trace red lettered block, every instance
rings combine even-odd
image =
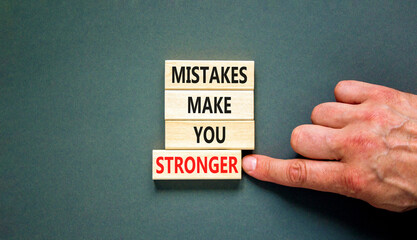
[[[153,180],[175,180],[198,179],[241,179],[241,150],[153,150]]]

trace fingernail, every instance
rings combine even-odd
[[[243,168],[246,172],[250,172],[254,170],[255,170],[257,162],[257,159],[255,157],[249,156],[247,156],[243,158],[243,164],[242,162]]]

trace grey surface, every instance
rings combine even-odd
[[[308,123],[312,108],[319,103],[333,100],[333,88],[340,79],[356,79],[385,85],[417,94],[417,46],[417,1],[168,1],[49,1],[20,1],[2,0],[0,4],[0,239],[306,239],[344,239],[391,238],[403,232],[414,237],[415,229],[404,226],[417,218],[416,211],[400,214],[375,209],[363,202],[338,195],[284,187],[258,181],[244,175],[242,181],[168,181],[152,182],[151,177],[151,149],[164,149],[163,81],[164,59],[254,60],[256,75],[255,105],[256,119],[256,152],[282,158],[296,157],[289,144],[291,130],[299,124]]]

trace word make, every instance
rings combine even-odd
[[[188,97],[188,113],[221,113],[219,114],[226,113],[232,113],[230,108],[231,104],[230,105],[231,97],[216,97],[215,96],[213,100],[212,101],[210,97],[204,97],[204,102],[203,107],[201,107],[202,103],[201,97],[199,96],[195,98],[197,99],[193,99],[193,97]],[[223,98],[224,98],[224,112],[222,109],[222,102]]]
[[[198,91],[182,90],[165,90],[165,119],[168,120],[231,120],[254,120],[254,96],[253,91],[226,91],[202,90]]]

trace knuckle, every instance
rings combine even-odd
[[[366,186],[366,182],[359,172],[354,170],[347,170],[342,176],[341,181],[341,185],[345,192],[347,196],[358,198],[364,190]]]
[[[256,173],[258,177],[257,178],[262,180],[265,181],[275,182],[279,173],[278,172],[272,161],[269,159],[264,159],[258,158],[256,169],[257,173]]]
[[[401,93],[403,92],[395,91],[396,92],[396,96],[393,102],[395,104],[399,106],[408,106],[410,105],[409,98],[407,95],[408,94]]]
[[[386,87],[378,86],[372,91],[372,95],[375,99],[380,100],[381,100],[386,103],[397,104],[402,104],[407,101],[406,97],[399,91]]]
[[[404,93],[402,94],[404,99],[404,102],[409,106],[414,106],[412,107],[417,108],[417,95],[409,93],[402,92]]]
[[[379,143],[375,137],[369,136],[371,135],[367,132],[365,131],[361,131],[356,134],[348,137],[347,137],[344,142],[343,147],[355,152],[360,153],[366,152],[367,150],[374,149],[379,149]]]
[[[387,119],[388,115],[387,108],[385,107],[380,107],[376,108],[372,108],[364,110],[360,113],[360,119],[365,121],[381,123],[385,120]]]
[[[325,136],[325,141],[328,148],[331,152],[333,159],[341,159],[342,157],[341,155],[343,148],[344,141],[341,141],[339,136],[338,135],[334,135],[330,134]]]
[[[390,101],[395,100],[395,99],[397,96],[397,92],[395,90],[388,88],[383,88],[376,93],[380,95],[380,97],[381,97],[385,100]]]
[[[292,160],[289,164],[287,168],[287,177],[289,184],[297,186],[303,185],[303,183],[305,183],[307,179],[307,170],[305,161],[300,159],[295,159],[297,160]]]
[[[368,123],[372,125],[382,126],[383,127],[396,126],[404,122],[404,117],[400,114],[394,110],[387,104],[379,104],[375,105],[367,105],[361,110],[356,112],[355,119]]]
[[[272,171],[271,166],[271,162],[269,161],[262,161],[262,163],[260,164],[262,164],[261,168],[262,170],[262,174],[265,179],[271,179],[275,173]]]

